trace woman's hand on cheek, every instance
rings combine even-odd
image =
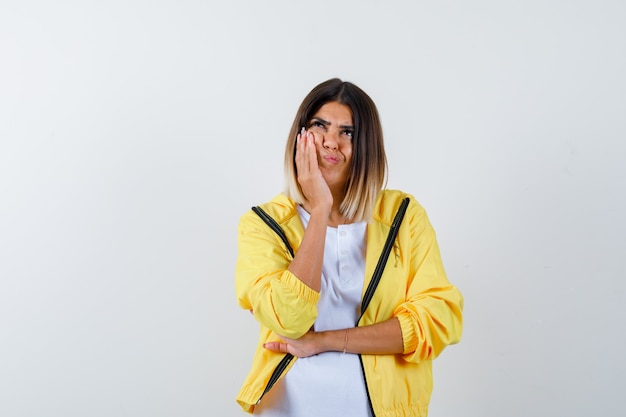
[[[270,342],[264,343],[263,347],[266,349],[274,352],[289,353],[297,357],[309,357],[323,352],[323,351],[319,343],[321,334],[313,331],[310,331],[298,339],[290,339],[285,337],[281,337],[282,341],[278,342]]]
[[[318,157],[315,142],[315,137],[313,133],[303,128],[297,139],[295,160],[297,169],[297,179],[307,200],[312,209],[319,207],[328,210],[332,207],[333,199],[329,188],[318,166]]]

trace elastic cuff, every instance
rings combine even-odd
[[[316,305],[320,298],[320,293],[315,291],[309,287],[305,284],[292,273],[288,270],[286,270],[282,277],[283,282],[296,293],[298,297],[304,299],[308,303]]]
[[[410,314],[406,312],[402,312],[396,316],[400,324],[402,334],[403,342],[403,354],[408,354],[413,353],[417,349],[418,343],[418,338],[415,329],[413,321],[411,318]]]

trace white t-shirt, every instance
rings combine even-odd
[[[371,416],[363,375],[358,355],[339,352],[326,352],[306,358],[297,358],[288,373],[267,393],[256,407],[253,414],[264,417],[347,417]],[[359,313],[364,279],[366,240],[366,221],[344,225],[340,225],[336,228],[328,227],[326,234],[320,296],[318,303],[318,317],[314,324],[314,331],[334,330],[354,327]],[[298,206],[298,212],[305,228],[308,224],[310,216],[302,207]]]

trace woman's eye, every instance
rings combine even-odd
[[[324,126],[321,122],[317,121],[312,121],[310,125],[312,127],[318,127],[323,128]]]
[[[354,132],[351,130],[345,130],[344,129],[343,134],[350,137],[350,138],[354,138],[353,137]]]

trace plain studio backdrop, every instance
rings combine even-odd
[[[467,297],[463,342],[447,349],[434,363],[435,381],[431,417],[624,416],[626,255],[626,6],[623,1],[545,0],[505,1],[147,1],[1,1],[0,8],[0,415],[4,417],[243,416],[234,399],[251,363],[258,327],[249,313],[237,308],[234,292],[237,223],[243,212],[281,192],[283,146],[298,104],[315,84],[335,76],[354,82],[371,95],[381,111],[390,168],[389,187],[412,192],[425,207],[436,229],[448,275]]]

